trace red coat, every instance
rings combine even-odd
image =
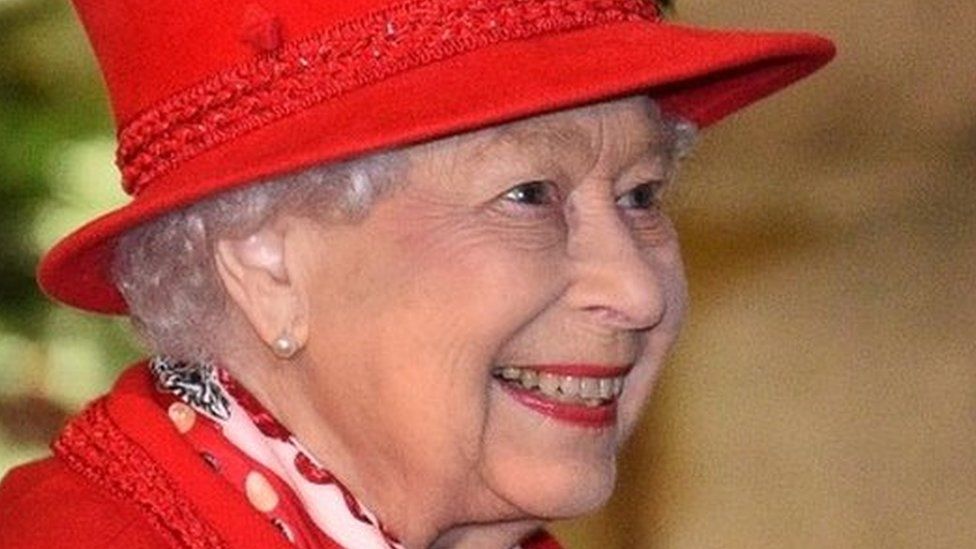
[[[278,531],[221,477],[213,473],[182,438],[152,396],[152,379],[143,365],[128,370],[109,394],[96,401],[70,422],[52,446],[55,456],[13,469],[0,484],[0,548],[105,547],[148,548],[180,547],[193,548],[291,548]],[[558,549],[559,545],[546,535],[522,544],[532,549]]]

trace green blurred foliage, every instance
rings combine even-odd
[[[20,2],[0,9],[0,51],[4,51],[4,60],[0,67],[0,135],[4,136],[0,156],[0,173],[4,174],[0,192],[3,214],[0,218],[0,297],[0,320],[5,330],[37,338],[51,306],[41,297],[34,281],[33,274],[40,250],[30,236],[36,219],[47,203],[58,199],[56,184],[50,169],[50,160],[57,149],[67,143],[90,137],[94,127],[106,133],[110,129],[97,79],[92,78],[91,56],[83,50],[64,47],[66,41],[79,41],[77,25],[71,20],[70,8],[61,1]]]
[[[108,322],[58,307],[42,295],[33,277],[41,253],[66,232],[92,216],[123,201],[111,162],[113,142],[111,117],[90,48],[68,2],[53,0],[6,1],[0,1],[0,137],[0,354],[0,473],[12,464],[43,452],[46,444],[66,416],[104,388],[119,369],[137,355],[119,322]]]

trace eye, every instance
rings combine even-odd
[[[670,221],[661,204],[661,196],[665,181],[651,181],[636,186],[618,197],[616,201],[617,206],[621,211],[623,219],[627,222],[636,239],[644,245],[653,246],[673,240],[675,236]]]
[[[503,194],[503,198],[508,201],[527,206],[548,206],[559,202],[559,194],[558,189],[554,183],[550,181],[540,180],[535,180],[520,184],[510,189]]]
[[[659,195],[663,182],[659,181],[653,181],[638,185],[617,199],[617,205],[625,209],[632,210],[649,210],[659,207]]]

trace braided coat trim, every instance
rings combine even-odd
[[[105,398],[94,402],[81,414],[70,422],[52,446],[54,453],[72,469],[94,484],[105,489],[121,501],[132,502],[148,520],[153,529],[174,547],[193,549],[217,549],[226,547],[225,542],[210,525],[198,518],[199,514],[190,501],[183,496],[170,478],[142,448],[126,436],[109,416]]]

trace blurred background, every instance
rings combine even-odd
[[[827,70],[706,132],[672,204],[682,236],[694,305],[686,332],[644,418],[643,426],[623,455],[618,491],[604,512],[555,527],[570,548],[976,548],[976,2],[809,0],[752,1],[680,0],[675,19],[708,26],[813,30],[836,39],[841,55]],[[0,472],[41,454],[65,417],[108,387],[120,369],[141,356],[121,320],[78,313],[46,302],[32,282],[39,254],[57,238],[96,214],[124,201],[113,162],[114,137],[107,105],[89,46],[66,0],[0,0]]]

